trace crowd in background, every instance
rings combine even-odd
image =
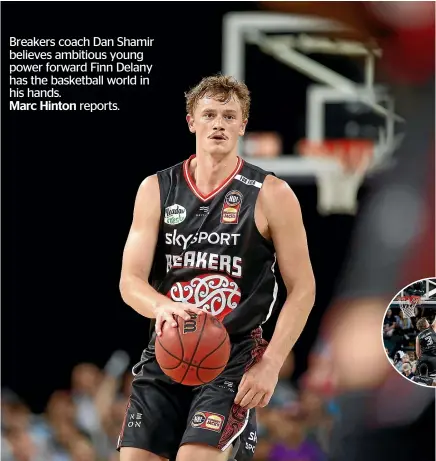
[[[70,390],[55,390],[50,397],[43,414],[34,414],[26,403],[10,389],[3,389],[1,398],[2,414],[2,428],[1,461],[119,461],[119,454],[115,449],[130,392],[131,374],[129,367],[129,359],[125,353],[116,351],[103,370],[91,363],[80,363],[72,369]],[[322,461],[327,459],[329,434],[337,411],[333,402],[326,402],[319,396],[307,390],[299,390],[292,380],[294,358],[292,352],[282,368],[278,384],[270,403],[267,407],[258,410],[258,422],[257,445],[254,457],[255,461],[285,461],[299,459],[307,461]]]

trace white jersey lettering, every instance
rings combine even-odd
[[[165,244],[180,247],[185,251],[189,245],[196,243],[208,243],[213,245],[228,246],[236,245],[241,234],[219,233],[214,232],[212,233],[202,232],[185,236],[175,229],[170,233],[165,233]]]
[[[174,255],[166,254],[167,266],[167,272],[173,269],[184,268],[205,269],[209,270],[226,272],[229,275],[240,278],[242,275],[242,259],[239,257],[234,257],[227,255],[222,255],[211,253],[189,251],[181,255]]]

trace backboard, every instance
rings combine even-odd
[[[282,127],[280,134],[285,137],[290,131],[294,132],[292,143],[278,156],[247,155],[254,148],[246,149],[242,139],[239,148],[239,155],[263,169],[272,171],[289,181],[316,181],[325,199],[331,192],[333,202],[343,194],[343,189],[326,191],[326,183],[332,190],[334,182],[339,183],[344,177],[341,164],[333,159],[319,158],[315,156],[303,156],[297,141],[306,140],[320,142],[329,139],[360,139],[369,140],[374,143],[373,157],[364,176],[388,167],[393,164],[392,154],[402,141],[403,118],[395,113],[395,102],[386,86],[376,81],[376,62],[383,57],[381,50],[373,43],[362,43],[348,39],[331,39],[330,34],[348,30],[344,25],[315,17],[277,13],[254,12],[250,13],[229,13],[224,17],[223,24],[222,72],[248,83],[251,72],[265,72],[265,83],[268,77],[268,68],[275,66],[271,60],[256,68],[252,61],[260,62],[259,56],[253,56],[252,48],[256,47],[259,52],[284,65],[282,72],[285,84],[290,72],[299,74],[307,80],[301,88],[301,78],[295,88],[295,93],[305,92],[305,107],[299,106],[297,110],[288,100],[288,107],[279,107],[283,102],[277,92],[281,89],[265,85],[264,89],[257,89],[255,99],[263,92],[270,92],[269,97],[275,99],[276,109],[280,115],[274,114],[277,121],[296,110],[304,112],[303,129],[298,132],[299,140],[295,138],[295,126],[286,127],[282,122],[276,123]],[[361,75],[351,75],[346,68],[341,72],[341,63],[355,60],[363,61]],[[351,188],[346,188],[353,197],[346,202],[352,204],[356,199],[357,191],[364,177],[359,177]],[[327,214],[336,208],[327,204],[324,210]],[[326,65],[326,61],[339,65],[334,69]],[[355,207],[347,205],[348,211],[354,213]],[[269,106],[269,110],[274,110],[274,106]]]

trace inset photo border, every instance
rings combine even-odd
[[[436,278],[426,278],[414,282],[406,286],[395,295],[385,311],[381,332],[383,346],[388,359],[395,370],[405,378],[418,385],[426,387],[436,387]]]

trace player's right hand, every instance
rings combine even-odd
[[[154,309],[156,317],[155,330],[157,335],[160,336],[162,335],[162,329],[165,322],[168,322],[173,328],[178,326],[177,320],[177,316],[185,320],[190,320],[190,313],[196,314],[199,316],[205,312],[198,308],[193,305],[188,303],[181,303],[169,301]]]

